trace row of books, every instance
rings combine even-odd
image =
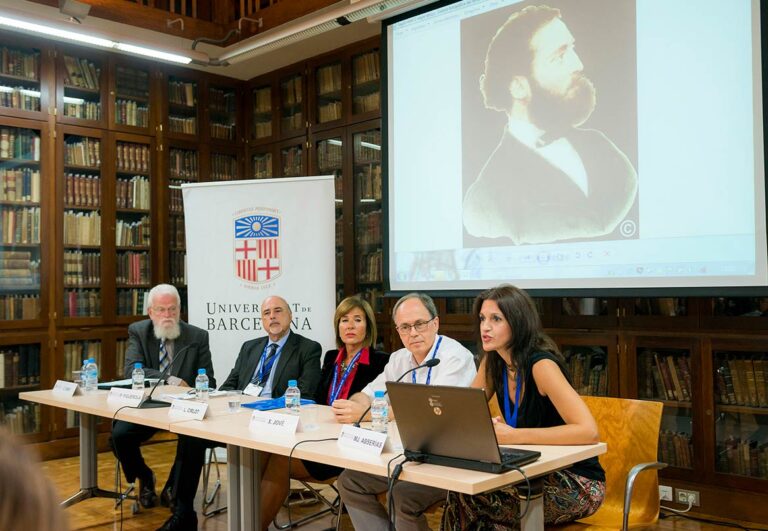
[[[178,214],[183,213],[183,195],[180,189],[169,188],[169,212],[171,213]],[[183,183],[179,182],[172,181],[171,184],[173,186],[179,186]]]
[[[757,407],[768,407],[768,391],[766,377],[768,373],[768,362],[763,355],[759,354],[752,355],[745,353],[736,354],[718,353],[716,360],[717,367],[715,382],[715,398],[719,404],[737,405]]]
[[[334,169],[341,168],[343,164],[343,147],[341,141],[336,139],[329,139],[317,143],[316,157],[319,168],[324,171],[328,169]],[[327,173],[333,173],[331,171]]]
[[[29,202],[40,203],[40,170],[36,168],[26,167],[0,167],[0,200],[6,201]]]
[[[338,215],[335,220],[335,241],[337,246],[341,246],[343,241],[343,235],[344,227],[343,216]]]
[[[344,195],[343,184],[343,176],[340,170],[336,169],[327,173],[334,173],[334,184],[335,198],[338,200],[342,200]],[[336,207],[339,208],[343,205],[341,201],[336,201]]]
[[[296,75],[281,82],[282,106],[293,106],[301,104],[303,100],[302,88],[303,84],[302,77],[301,75]]]
[[[360,292],[360,296],[364,298],[371,305],[375,312],[379,313],[383,311],[383,291],[377,288],[369,288]]]
[[[146,246],[150,245],[151,237],[151,229],[149,216],[142,216],[141,219],[134,221],[118,219],[116,223],[116,246]]]
[[[186,253],[183,251],[172,251],[170,254],[170,271],[171,283],[175,285],[186,285],[187,281],[186,278]]]
[[[473,311],[474,298],[461,297],[459,298],[450,298],[446,300],[447,313],[454,314],[471,314]]]
[[[355,95],[353,98],[353,112],[356,114],[360,114],[379,110],[380,106],[380,92],[377,91],[366,94]]]
[[[176,133],[180,133],[184,134],[193,135],[197,134],[197,121],[196,117],[189,117],[169,115],[168,119],[169,121],[169,131]]]
[[[252,176],[256,179],[261,179],[270,178],[273,176],[272,165],[272,153],[256,154],[252,158]]]
[[[117,99],[115,103],[115,120],[116,124],[133,126],[146,128],[149,124],[149,109],[147,103],[138,103],[132,100]]]
[[[265,114],[271,114],[272,110],[272,104],[271,97],[272,93],[270,87],[260,87],[262,88],[257,88],[252,91],[252,109],[254,113]]]
[[[359,187],[361,199],[365,199],[379,201],[382,199],[382,171],[380,163],[373,163],[357,167],[357,183]]]
[[[281,126],[283,130],[292,130],[303,129],[305,125],[303,114],[300,110],[292,113],[284,114],[281,118]]]
[[[66,207],[75,206],[98,207],[101,203],[101,180],[98,174],[73,173],[69,172],[65,174],[65,195],[64,202]]]
[[[212,138],[226,140],[234,140],[235,138],[236,125],[233,123],[224,123],[210,122],[210,134]]]
[[[99,368],[103,367],[101,357],[102,349],[101,341],[97,340],[81,340],[79,341],[69,341],[64,343],[64,379],[68,381],[73,381],[73,371],[82,371],[83,361],[87,359],[95,358]]]
[[[377,50],[357,56],[353,60],[353,80],[354,84],[359,84],[372,82],[380,80],[380,58]]]
[[[5,288],[38,288],[40,285],[40,260],[28,257],[23,259],[0,259],[0,289]],[[30,254],[28,253],[20,252],[17,254]]]
[[[65,102],[63,108],[63,115],[67,117],[80,119],[97,121],[101,119],[101,103],[98,101],[91,101],[83,100],[83,102]]]
[[[79,58],[67,55],[63,58],[67,74],[64,81],[65,85],[92,90],[98,90],[100,85],[101,69],[93,62],[85,58]]]
[[[674,467],[685,468],[693,468],[693,446],[690,434],[668,430],[661,430],[659,441],[659,448],[658,452],[660,461]]]
[[[361,254],[359,259],[358,278],[360,282],[381,282],[382,278],[382,250],[377,250],[373,252]]]
[[[101,215],[98,211],[86,212],[68,210],[64,212],[63,221],[63,241],[64,245],[101,245]]]
[[[181,216],[169,217],[169,231],[170,247],[179,247],[183,248],[185,245],[185,228],[184,217]]]
[[[602,348],[594,346],[568,346],[563,349],[563,354],[566,360],[566,364],[574,389],[580,394],[594,396],[607,396],[607,386],[608,380],[606,352]]]
[[[122,98],[132,98],[149,99],[149,88],[150,84],[149,75],[147,71],[130,67],[118,66],[116,70],[116,75],[115,84],[117,88],[118,96]]]
[[[253,131],[256,138],[264,138],[268,137],[272,135],[272,122],[270,117],[268,120],[261,120],[253,122]]]
[[[6,85],[2,85],[2,90],[0,90],[0,106],[10,108],[31,111],[40,111],[41,107],[40,100],[40,95],[36,92],[31,92],[26,87],[20,86],[10,87]]]
[[[118,178],[116,181],[116,204],[117,208],[126,208],[148,210],[150,209],[151,192],[149,178],[142,176],[135,176],[129,179]]]
[[[381,227],[382,213],[381,209],[368,212],[361,212],[356,216],[357,222],[357,242],[363,245],[374,245],[381,244],[382,240],[382,229]]]
[[[36,161],[40,161],[41,139],[38,131],[23,128],[3,127],[0,130],[0,158]]]
[[[11,206],[3,208],[0,212],[0,232],[2,235],[2,244],[40,244],[40,231],[41,227],[40,218],[40,207],[24,207]]]
[[[194,107],[196,104],[196,96],[197,84],[191,82],[169,81],[168,86],[168,94],[169,102],[173,104]]]
[[[41,428],[41,408],[39,404],[33,404],[22,402],[13,401],[11,402],[0,402],[0,424],[4,425],[11,433],[17,435],[40,432]]]
[[[288,177],[299,176],[303,175],[303,155],[304,153],[301,145],[281,149],[282,175]]]
[[[220,181],[233,180],[237,179],[238,173],[238,161],[237,156],[219,153],[211,153],[211,169],[210,178],[214,181]]]
[[[141,315],[145,313],[145,300],[148,293],[147,289],[139,289],[133,288],[131,289],[124,289],[118,290],[117,303],[117,315]]]
[[[318,106],[318,122],[323,123],[335,120],[341,119],[342,115],[342,102],[330,102]]]
[[[718,441],[716,447],[717,460],[716,469],[721,472],[764,479],[768,479],[768,442],[764,437],[760,441],[748,438],[744,440],[738,437],[732,436],[722,441]]]
[[[64,313],[65,317],[98,317],[101,313],[101,292],[97,289],[64,289]]]
[[[236,103],[237,97],[236,92],[232,89],[222,90],[224,89],[209,88],[209,99],[208,106],[211,111],[221,113],[226,113],[234,115],[237,111]]]
[[[127,339],[118,339],[116,342],[116,358],[115,356],[116,363],[115,365],[118,379],[124,377],[125,358],[127,349],[129,343]]]
[[[96,285],[100,284],[101,278],[101,253],[98,251],[64,251],[63,256],[63,281],[65,286],[72,287],[87,285]]]
[[[315,79],[317,86],[317,92],[319,96],[341,92],[342,84],[341,64],[333,64],[317,68],[315,75]]]
[[[64,143],[64,163],[68,165],[84,166],[86,167],[99,168],[101,164],[101,143],[99,139],[87,137],[73,136],[66,136]]]
[[[40,297],[38,293],[16,294],[0,294],[0,320],[6,321],[21,320],[30,320],[39,318],[41,309],[40,304]],[[39,292],[39,287],[35,290]]]
[[[638,366],[638,387],[641,398],[652,398],[664,400],[683,401],[691,401],[692,395],[691,375],[689,357],[689,353],[676,351],[658,352],[644,349],[639,355]]]
[[[358,134],[354,136],[354,148],[353,157],[356,165],[381,162],[381,133],[378,129],[364,133]]]
[[[0,388],[9,388],[36,384],[40,383],[40,344],[26,345],[6,346],[0,347]]]
[[[150,256],[148,252],[135,252],[130,251],[118,253],[116,257],[116,282],[120,284],[133,285],[141,285],[150,283]]]
[[[116,158],[117,170],[123,172],[134,172],[149,173],[151,165],[150,154],[150,147],[146,144],[142,144],[118,142],[116,146]]]
[[[176,179],[190,181],[197,181],[199,178],[199,159],[198,152],[193,150],[187,150],[175,148],[169,149],[169,174],[172,179]]]
[[[25,50],[3,46],[0,49],[0,74],[19,77],[35,81],[39,81],[40,52],[35,50]]]

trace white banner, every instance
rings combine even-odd
[[[320,342],[324,350],[335,348],[335,336],[332,323],[335,309],[335,217],[333,176],[182,184],[185,218],[189,322],[209,332],[216,382],[223,382],[232,368],[243,342],[266,335],[261,325],[260,303],[269,295],[279,295],[288,301],[293,315],[292,331]]]

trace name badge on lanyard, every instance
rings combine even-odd
[[[442,340],[442,336],[438,336],[438,340],[433,353],[430,359],[434,359],[436,356]],[[427,376],[426,381],[426,385],[430,384],[432,368],[434,367],[429,367]],[[412,374],[412,383],[416,383],[416,370]]]
[[[334,367],[333,378],[331,388],[330,405],[337,399],[347,380],[351,371],[357,363],[362,353],[363,349],[361,349],[353,358],[347,367],[337,385],[339,370]]]

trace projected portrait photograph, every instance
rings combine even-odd
[[[463,20],[461,29],[462,47],[462,118],[466,133],[462,140],[463,221],[465,247],[541,244],[554,242],[638,238],[637,116],[635,0],[574,0],[522,2]]]

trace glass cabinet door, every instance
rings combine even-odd
[[[284,78],[280,81],[280,127],[282,137],[300,135],[305,129],[305,125],[303,91],[303,77],[300,73]]]
[[[271,146],[268,146],[263,148],[253,148],[251,154],[251,178],[256,179],[267,179],[273,177],[273,155]]]
[[[198,124],[198,83],[194,81],[184,80],[172,75],[168,77],[168,129],[170,134],[185,136],[193,136],[197,135],[199,131]]]
[[[115,65],[114,114],[113,119],[115,125],[146,129],[150,128],[150,72],[145,68],[139,68],[123,65]]]
[[[209,100],[208,104],[209,118],[210,138],[214,140],[229,141],[233,141],[237,140],[237,93],[236,89],[227,87],[209,87]]]
[[[209,176],[211,181],[227,181],[239,179],[238,162],[238,158],[236,154],[215,151],[211,151],[210,160],[211,166]]]
[[[341,119],[343,115],[342,96],[342,66],[340,60],[333,63],[317,67],[314,71],[315,79],[315,122],[318,124],[323,124]]]
[[[30,49],[5,46],[0,46],[0,55],[2,59],[0,63],[0,107],[24,111],[41,112],[41,95],[42,89],[40,79],[41,54],[40,49]]]
[[[374,50],[357,55],[352,58],[352,113],[356,116],[379,113],[380,107],[380,59],[378,50]]]
[[[102,122],[102,76],[103,64],[101,60],[68,53],[63,53],[61,59],[63,70],[63,82],[62,117],[77,120],[75,121]]]
[[[200,155],[198,149],[190,147],[178,147],[170,146],[168,154],[168,173],[170,181],[169,198],[169,228],[168,232],[169,266],[170,283],[178,288],[182,301],[182,308],[187,308],[186,251],[185,226],[182,191],[180,187],[183,183],[199,182]]]
[[[16,344],[0,344],[0,365],[3,369],[0,381],[0,424],[12,433],[19,435],[25,435],[30,440],[35,440],[34,434],[40,434],[42,425],[41,418],[41,405],[20,400],[18,394],[23,391],[36,390],[40,388],[41,378],[41,343]]]
[[[344,296],[344,219],[343,162],[343,139],[341,135],[314,141],[315,152],[314,171],[320,175],[334,175],[335,197],[335,240],[336,282],[337,304]]]
[[[281,177],[297,177],[305,175],[304,144],[302,140],[298,140],[295,142],[290,142],[280,147]]]
[[[273,121],[272,84],[267,84],[258,86],[252,89],[251,96],[252,105],[251,124],[251,138],[255,141],[267,139],[273,136]]]

